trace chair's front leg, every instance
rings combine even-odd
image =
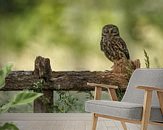
[[[93,113],[93,117],[92,126],[92,130],[96,130],[98,118],[99,117],[94,114],[96,113]]]
[[[141,130],[147,130],[147,128],[149,123],[151,108],[152,94],[152,90],[145,90],[144,100],[143,111],[142,119],[141,124]]]
[[[102,88],[97,86],[96,85],[95,90],[94,100],[98,100],[101,99]],[[98,119],[98,115],[97,117],[95,113],[93,113],[92,127],[92,130],[96,130],[97,123]]]
[[[121,121],[122,126],[124,130],[127,130],[127,126],[125,122]]]

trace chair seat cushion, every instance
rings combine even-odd
[[[133,120],[141,120],[142,116],[143,106],[142,104],[131,103],[125,102],[112,101],[100,100],[88,100],[90,101],[86,101],[85,105],[85,109],[87,112],[91,112],[99,114],[106,115],[110,116],[123,118]],[[159,122],[163,122],[163,117],[161,113],[160,108],[156,107],[153,107],[151,113],[151,121]]]

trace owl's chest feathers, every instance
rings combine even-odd
[[[108,43],[109,44],[116,45],[118,40],[119,40],[119,37],[115,36],[117,37],[114,36],[112,36],[107,39]]]
[[[109,36],[103,36],[102,41],[106,43],[108,42],[112,42],[110,41],[114,40],[114,37],[112,36],[107,35]]]

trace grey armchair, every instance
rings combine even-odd
[[[130,123],[141,124],[141,130],[147,130],[148,124],[156,125],[160,125],[163,126],[163,69],[136,69],[132,75],[128,84],[128,86],[125,94],[121,102],[117,101],[115,101],[117,99],[114,90],[118,87],[108,85],[100,84],[88,83],[88,85],[95,86],[95,100],[90,100],[85,103],[85,111],[93,113],[93,119],[92,130],[96,130],[96,126],[98,118],[98,117],[102,117],[120,121],[121,122],[124,129],[124,130],[128,130],[127,129],[125,122]],[[111,96],[114,101],[112,101],[99,100],[100,98],[102,87],[108,88],[109,92]]]

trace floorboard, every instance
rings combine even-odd
[[[59,113],[6,113],[0,115],[0,122],[1,124],[7,122],[12,122],[17,125],[20,130],[91,130],[91,123],[92,115],[88,113],[65,113],[67,114]],[[98,130],[123,130],[120,123],[115,121],[110,120],[101,118],[100,117],[98,122],[97,129]]]

